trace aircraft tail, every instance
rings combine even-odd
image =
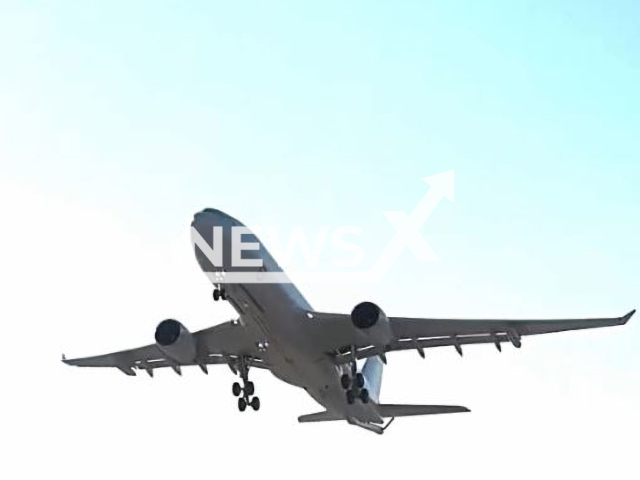
[[[381,418],[391,418],[385,425],[380,425],[381,422],[362,421],[356,418],[346,418],[333,412],[326,411],[299,416],[298,421],[302,423],[344,420],[353,425],[360,427],[378,434],[383,434],[385,430],[389,427],[396,417],[453,413],[469,412],[470,410],[465,407],[459,406],[431,405],[413,405],[391,404],[379,404],[374,406]]]
[[[471,412],[468,408],[461,406],[433,405],[390,404],[379,404],[374,406],[381,418],[387,418],[439,414],[458,413]],[[311,414],[303,415],[298,418],[298,421],[302,423],[344,420],[344,417],[333,412],[325,411]]]
[[[379,402],[380,390],[381,390],[382,376],[384,364],[379,356],[372,356],[367,359],[362,369],[362,373],[365,379],[365,386],[368,390],[370,399],[375,402]]]

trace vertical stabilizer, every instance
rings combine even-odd
[[[367,359],[363,367],[362,372],[365,379],[365,387],[368,389],[370,398],[376,403],[379,403],[379,398],[381,387],[382,375],[384,364],[379,356],[372,356]]]

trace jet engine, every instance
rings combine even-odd
[[[355,307],[351,313],[351,318],[353,325],[363,333],[371,344],[377,346],[386,346],[392,341],[393,335],[389,321],[382,309],[372,302],[362,302]]]
[[[196,343],[191,333],[179,321],[172,319],[168,319],[160,322],[155,331],[155,339],[157,345],[163,353],[180,364],[188,364],[194,362],[196,355]]]

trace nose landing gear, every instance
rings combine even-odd
[[[227,300],[227,296],[226,291],[224,288],[215,288],[213,292],[213,297],[214,301],[225,300]]]

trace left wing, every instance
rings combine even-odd
[[[393,351],[415,349],[422,355],[425,348],[452,346],[462,355],[462,345],[492,343],[500,350],[502,343],[509,342],[519,348],[522,336],[542,334],[583,329],[607,327],[626,324],[636,310],[621,317],[585,319],[541,320],[495,320],[491,319],[473,320],[438,319],[389,317],[393,338],[389,345],[381,347],[371,345],[367,340],[367,336],[353,326],[349,315],[314,312],[313,316],[317,327],[316,337],[325,352],[335,354],[336,364],[347,363],[353,359],[351,348],[355,347],[356,358],[361,359]]]
[[[132,349],[96,356],[74,359],[67,359],[63,357],[63,362],[69,365],[84,367],[114,367],[131,376],[136,375],[136,370],[145,370],[151,377],[156,368],[170,367],[180,374],[180,366],[198,365],[206,374],[208,365],[219,364],[227,364],[234,370],[241,355],[249,366],[268,369],[269,365],[262,359],[256,345],[239,321],[230,321],[222,324],[192,333],[196,344],[196,356],[193,362],[185,363],[180,363],[166,356],[155,343],[150,345]]]

